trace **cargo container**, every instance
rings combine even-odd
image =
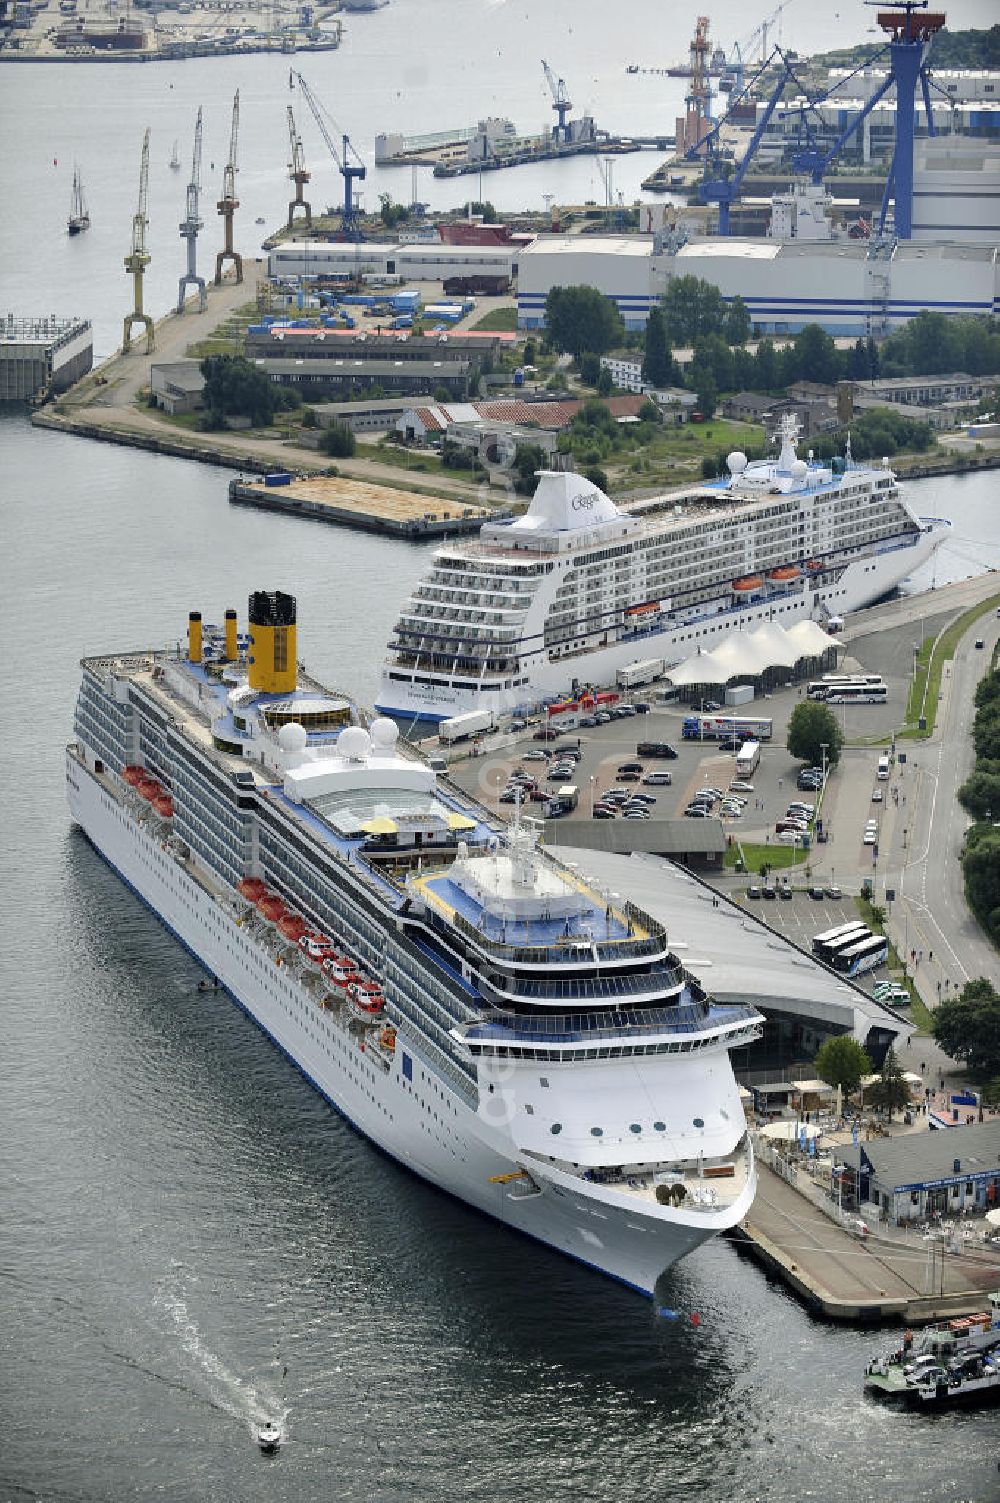
[[[726,689],[724,699],[727,706],[735,707],[752,702],[754,698],[754,689],[752,685],[735,685]]]
[[[467,737],[479,734],[491,728],[495,722],[495,715],[493,711],[484,709],[465,713],[441,722],[438,730],[439,740],[449,744]]]
[[[557,790],[556,799],[570,810],[576,809],[579,801],[579,788],[575,785],[564,785]]]
[[[624,666],[617,671],[616,680],[619,687],[629,688],[650,683],[662,675],[664,664],[663,659],[659,658],[638,661]]]
[[[276,487],[290,485],[292,477],[289,472],[272,472],[266,474],[264,478],[266,487]]]

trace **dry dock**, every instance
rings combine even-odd
[[[816,1204],[758,1161],[759,1188],[752,1208],[738,1232],[739,1241],[772,1273],[783,1280],[814,1312],[835,1321],[859,1324],[894,1322],[911,1325],[973,1312],[982,1308],[985,1294],[1000,1285],[1000,1264],[996,1256],[977,1251],[964,1255],[949,1255],[914,1236],[894,1238],[874,1232],[863,1241],[828,1217]]]
[[[434,499],[344,476],[281,477],[282,483],[272,484],[235,479],[229,483],[230,502],[406,538],[425,539],[478,530],[487,519],[498,520],[503,513],[441,499]]]

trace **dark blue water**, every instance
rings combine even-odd
[[[80,653],[175,640],[191,607],[218,614],[257,587],[286,587],[299,595],[300,653],[319,675],[369,698],[397,602],[427,562],[423,549],[229,507],[222,472],[39,432],[18,419],[1,421],[5,704],[0,723],[0,805],[6,878],[0,922],[2,1075],[0,1098],[0,1320],[5,1441],[0,1451],[0,1499],[122,1499],[569,1500],[723,1499],[938,1500],[997,1498],[995,1415],[895,1415],[861,1400],[862,1367],[883,1339],[820,1325],[725,1241],[709,1244],[674,1270],[666,1296],[681,1318],[663,1321],[637,1296],[492,1224],[416,1181],[358,1139],[224,997],[196,993],[197,968],[70,826],[63,798],[62,746],[69,735]],[[919,509],[955,514],[970,537],[988,491],[975,479],[935,482]],[[273,1461],[259,1457],[250,1437],[253,1420],[281,1414],[289,1441]]]

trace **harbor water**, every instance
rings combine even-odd
[[[420,1183],[360,1141],[223,995],[198,993],[199,970],[68,823],[61,750],[70,733],[80,654],[176,640],[192,608],[215,620],[259,585],[298,595],[301,655],[319,676],[370,699],[397,603],[426,565],[428,548],[228,506],[223,471],[35,430],[20,416],[2,420],[6,710],[0,722],[0,803],[8,877],[0,925],[4,1062],[0,1117],[5,1238],[0,1301],[7,1434],[0,1462],[0,1498],[394,1500],[648,1499],[939,1500],[996,1498],[995,1419],[988,1413],[930,1417],[886,1412],[860,1396],[865,1362],[893,1338],[820,1325],[726,1240],[706,1245],[671,1274],[665,1316],[628,1291],[492,1224]],[[992,476],[919,482],[917,508],[956,521],[937,579],[971,573],[992,512]],[[273,1461],[258,1456],[250,1427],[267,1415],[281,1415],[289,1440]]]
[[[1,1501],[284,1500],[632,1503],[652,1499],[931,1503],[998,1498],[996,1418],[990,1414],[900,1415],[862,1400],[863,1367],[893,1337],[821,1325],[725,1240],[710,1243],[675,1268],[666,1287],[669,1313],[446,1199],[367,1147],[223,996],[198,992],[199,970],[68,823],[63,766],[82,654],[176,641],[192,608],[215,620],[255,588],[284,588],[299,598],[300,654],[319,678],[371,700],[397,606],[426,566],[429,548],[228,506],[226,472],[32,429],[20,415],[0,417],[5,707],[0,722],[0,806],[7,872],[0,921],[0,1112]],[[143,125],[154,137],[147,306],[158,316],[174,298],[182,261],[183,173],[166,168],[173,138],[189,139],[197,104],[207,106],[204,266],[217,246],[214,206],[234,88],[242,88],[241,227],[284,217],[287,57],[161,65],[3,67],[0,113],[9,143],[0,171],[9,211],[0,222],[5,307],[19,314],[70,313],[92,317],[98,354],[113,349],[131,293],[124,273]],[[684,55],[695,14],[636,0],[610,28],[598,0],[545,10],[506,0],[394,0],[385,10],[350,18],[344,49],[297,62],[369,159],[375,129],[427,130],[497,111],[527,127],[549,116],[536,54],[548,57],[610,129],[653,129],[678,111],[684,81],[625,76],[627,62],[669,63]],[[952,518],[953,531],[922,588],[1000,564],[994,475],[922,481],[910,487],[918,512]],[[498,206],[603,195],[593,164],[567,162],[483,180]],[[802,51],[839,40],[831,12],[788,6],[785,37]],[[74,154],[82,166],[93,229],[71,241],[64,232]],[[306,125],[315,202],[336,201],[340,184]],[[279,1416],[288,1442],[273,1460],[256,1452],[252,1426]],[[723,41],[752,23],[734,0],[724,0],[712,20]],[[615,174],[628,199],[650,161],[624,157]],[[425,179],[421,195],[448,204],[473,186]],[[949,20],[989,25],[989,7],[967,0]],[[391,178],[395,197],[409,197],[406,171]]]

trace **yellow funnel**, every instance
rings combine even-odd
[[[237,636],[237,613],[235,609],[231,608],[225,611],[225,651],[227,660],[235,661],[238,655]]]
[[[280,592],[255,592],[249,599],[249,626],[248,681],[251,688],[260,692],[275,693],[292,693],[296,687],[296,599]]]
[[[202,659],[202,621],[201,612],[191,611],[189,615],[188,635],[189,653],[189,660],[193,663],[200,663]]]

